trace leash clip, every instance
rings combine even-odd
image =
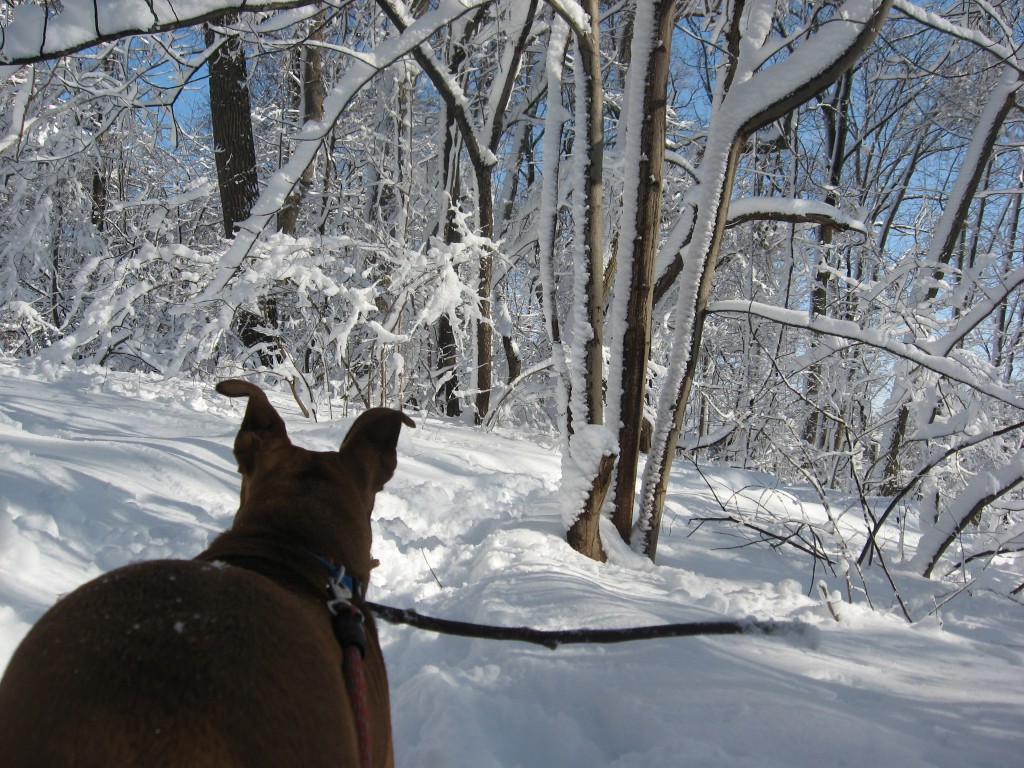
[[[363,614],[352,602],[354,581],[345,575],[344,568],[340,568],[338,574],[333,577],[329,584],[332,596],[327,602],[334,634],[342,649],[353,648],[357,650],[360,658],[365,658],[367,641]]]
[[[326,603],[332,615],[337,615],[339,608],[351,604],[352,599],[357,593],[359,583],[356,578],[348,575],[344,566],[339,566],[326,558],[318,555],[314,555],[318,561],[322,564],[329,575],[328,586],[331,596]]]
[[[332,615],[338,615],[340,609],[351,604],[353,596],[353,580],[345,574],[345,570],[342,566],[333,573],[329,582],[329,587],[331,594],[331,598],[327,601],[327,605]]]
[[[330,575],[328,586],[331,596],[326,602],[331,618],[332,629],[338,642],[342,649],[355,649],[361,658],[365,657],[367,641],[363,612],[351,602],[359,585],[355,578],[347,575],[344,567],[336,565],[327,559],[317,556]]]

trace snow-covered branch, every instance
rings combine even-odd
[[[59,11],[51,14],[50,7],[27,3],[14,6],[12,22],[0,30],[0,62],[17,65],[35,63],[71,54],[99,44],[129,36],[155,34],[189,27],[219,19],[226,13],[242,11],[253,13],[284,10],[316,5],[316,0],[258,0],[252,3],[245,0],[150,0],[146,2],[121,2],[117,0],[63,0]]]
[[[748,197],[731,201],[726,226],[731,227],[753,221],[779,221],[798,223],[826,225],[838,229],[852,231],[867,235],[868,227],[862,219],[844,213],[834,206],[820,201],[789,198],[767,197]]]
[[[927,344],[901,342],[892,338],[882,330],[863,327],[854,322],[821,316],[810,316],[805,312],[773,306],[754,301],[738,300],[723,300],[709,304],[706,311],[710,314],[738,313],[754,315],[785,326],[800,328],[844,340],[846,346],[861,344],[881,349],[985,394],[1001,402],[1019,409],[1024,409],[1024,399],[1003,385],[985,378],[975,369],[950,357],[932,354]]]
[[[997,310],[1020,285],[1024,284],[1024,267],[1001,279],[997,290],[990,291],[984,300],[979,302],[969,311],[959,318],[954,327],[943,336],[934,340],[918,342],[918,346],[933,356],[944,357],[972,331]]]
[[[956,38],[968,42],[989,53],[998,61],[1006,64],[1024,75],[1024,67],[1019,58],[1019,43],[1012,47],[995,41],[978,29],[965,27],[951,21],[947,18],[907,0],[894,0],[893,8],[906,16],[932,28]],[[1000,24],[1001,28],[1006,29],[1005,24]]]
[[[985,507],[1018,487],[1024,479],[1024,448],[1020,448],[1003,466],[981,472],[971,479],[961,493],[944,507],[934,523],[921,526],[925,532],[921,539],[911,564],[911,568],[929,578],[943,554],[972,521],[976,521]]]

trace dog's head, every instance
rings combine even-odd
[[[311,549],[340,559],[355,571],[369,570],[370,516],[376,495],[393,475],[397,462],[396,446],[402,425],[415,426],[409,415],[387,408],[373,408],[360,415],[347,433],[338,451],[314,452],[292,445],[283,420],[258,386],[240,379],[218,382],[216,391],[230,397],[248,397],[247,407],[233,449],[242,478],[241,503],[232,529],[241,530],[266,529],[284,532],[303,541]]]

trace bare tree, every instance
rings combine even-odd
[[[601,512],[610,484],[614,454],[605,448],[594,449],[593,441],[604,423],[603,402],[604,375],[603,356],[604,335],[603,330],[604,296],[603,285],[604,255],[601,214],[603,202],[603,100],[600,43],[599,8],[596,0],[586,2],[587,25],[573,23],[576,59],[574,69],[573,207],[575,248],[574,295],[577,309],[572,330],[575,349],[572,359],[571,390],[567,417],[570,421],[570,436],[563,464],[575,487],[563,497],[563,505],[568,505],[570,522],[567,537],[572,548],[596,560],[605,560],[599,525]],[[581,501],[580,508],[573,510],[572,505]]]
[[[760,52],[771,31],[771,17],[761,17],[756,25],[744,25],[744,2],[733,4],[726,26],[726,60],[720,71],[708,140],[701,169],[702,190],[689,247],[685,254],[676,317],[678,337],[659,404],[651,453],[644,474],[639,525],[643,536],[643,550],[651,559],[655,557],[669,473],[690,392],[693,385],[707,307],[728,212],[730,194],[742,150],[753,132],[788,113],[839,79],[867,49],[877,35],[889,11],[891,0],[868,4],[848,3],[835,8],[835,15],[815,34],[797,47],[784,60],[764,67]],[[810,27],[817,27],[819,20],[814,19]]]

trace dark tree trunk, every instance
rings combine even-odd
[[[821,111],[825,120],[827,144],[830,153],[829,172],[829,189],[825,197],[825,203],[835,206],[839,203],[838,190],[841,184],[845,159],[853,78],[853,71],[845,73],[837,85],[834,97],[828,102],[823,104]],[[830,257],[834,235],[834,228],[824,223],[819,229],[820,261],[811,295],[811,311],[815,316],[828,317],[831,273],[827,267]],[[816,448],[824,447],[825,427],[819,407],[820,385],[822,378],[822,363],[816,363],[808,370],[806,396],[812,408],[803,427],[803,440]],[[817,347],[819,342],[813,337],[811,341],[812,348]]]
[[[493,255],[489,250],[481,255],[478,274],[478,306],[479,318],[476,322],[477,362],[477,393],[475,399],[475,424],[481,424],[489,411],[491,390],[493,383],[493,331],[491,301],[493,274]],[[490,167],[475,167],[478,195],[478,216],[481,237],[492,241],[494,232],[493,199],[491,171]]]
[[[455,334],[447,315],[442,315],[437,324],[438,368],[443,380],[439,390],[440,398],[445,414],[450,417],[457,417],[461,415],[461,408],[457,393],[458,388],[457,369],[457,348]]]
[[[208,26],[205,31],[205,42],[208,47],[221,42],[208,61],[209,77],[209,93],[215,157],[225,238],[233,238],[239,224],[248,218],[258,195],[258,184],[245,51],[238,36],[222,36]],[[246,347],[256,350],[262,365],[271,366],[276,361],[272,350],[276,340],[263,330],[272,326],[277,314],[271,297],[262,300],[258,312],[243,308],[237,312],[236,319],[240,338]],[[221,21],[229,25],[235,18],[235,14],[226,14]]]
[[[211,56],[208,63],[210,100],[215,156],[225,236],[232,239],[239,223],[248,218],[258,195],[258,185],[245,52],[239,38],[235,36],[223,37],[207,26],[205,33],[206,46],[211,46],[220,40],[224,41]],[[231,14],[223,18],[225,24],[231,23],[235,16]]]
[[[456,417],[461,416],[461,406],[458,396],[457,355],[458,351],[455,333],[448,315],[442,315],[438,320],[436,329],[438,348],[438,371],[443,380],[439,393],[441,397],[441,404],[447,416]],[[451,244],[457,241],[461,236],[455,226],[454,213],[451,206],[460,195],[460,181],[457,155],[454,119],[449,115],[446,125],[441,159],[449,207],[445,213],[443,223],[440,228],[444,244]]]
[[[108,185],[106,175],[102,168],[98,168],[93,172],[92,187],[92,201],[91,220],[96,229],[101,232],[105,230],[106,222],[106,214],[108,203]]]

